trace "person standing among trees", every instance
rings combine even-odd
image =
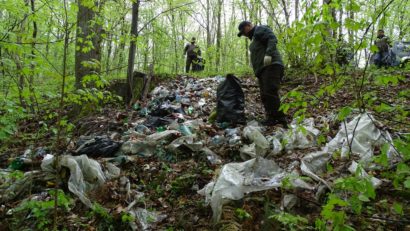
[[[272,30],[266,26],[254,26],[250,21],[244,21],[239,24],[238,28],[239,30],[238,37],[245,36],[252,41],[249,47],[252,65],[254,73],[258,79],[261,99],[265,110],[266,120],[262,122],[263,125],[272,126],[279,124],[286,128],[288,127],[286,117],[283,111],[279,110],[280,106],[280,100],[279,91],[281,82],[284,75],[284,66],[281,55],[277,48],[277,39]]]
[[[184,56],[186,53],[186,72],[187,74],[190,70],[191,64],[192,66],[192,71],[197,71],[198,69],[197,65],[198,67],[199,58],[201,55],[201,51],[199,47],[194,43],[196,43],[196,39],[194,36],[191,40],[191,42],[185,46],[184,51]]]
[[[389,51],[391,44],[390,38],[384,35],[384,30],[380,29],[379,29],[377,33],[377,37],[374,43],[377,47],[378,51],[375,55],[374,62],[379,68],[383,66],[390,66],[391,64],[390,56]]]

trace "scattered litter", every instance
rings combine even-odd
[[[376,188],[377,188],[381,185],[382,181],[374,177],[371,177],[369,176],[363,168],[364,167],[359,167],[359,164],[357,162],[353,161],[352,162],[352,163],[348,169],[352,174],[356,174],[356,173],[359,169],[358,176],[364,178],[368,178],[370,177],[370,181],[371,181],[373,186]]]
[[[286,131],[283,135],[283,139],[285,144],[285,149],[289,150],[296,149],[302,149],[312,147],[316,144],[316,137],[319,135],[320,131],[316,128],[314,127],[314,123],[313,118],[309,118],[304,120],[301,124],[297,124],[297,120],[295,119],[290,125],[290,129]]]
[[[62,166],[67,167],[70,171],[70,177],[68,181],[68,187],[71,192],[78,196],[83,203],[90,208],[92,207],[92,203],[88,198],[86,194],[90,191],[99,187],[105,182],[106,178],[101,168],[100,164],[96,161],[88,158],[87,155],[73,156],[68,155],[58,156],[59,169]],[[43,160],[41,167],[44,171],[55,173],[55,157],[51,157]]]
[[[154,211],[149,211],[145,209],[141,208],[136,208],[138,209],[130,210],[129,212],[131,215],[132,216],[136,218],[141,227],[141,230],[151,230],[151,228],[155,223],[160,222],[168,217],[166,216]],[[140,229],[136,229],[134,230],[138,230]]]
[[[220,174],[216,181],[208,183],[205,187],[197,192],[206,197],[206,201],[210,202],[213,212],[213,220],[218,221],[220,217],[223,204],[228,200],[237,200],[242,198],[247,193],[265,190],[281,186],[281,181],[287,175],[274,161],[261,158],[256,158],[240,163],[230,163],[223,166]]]
[[[393,143],[390,134],[386,131],[382,131],[376,127],[375,122],[373,116],[367,113],[362,113],[346,124],[341,122],[341,127],[339,131],[335,137],[326,145],[329,149],[331,151],[341,150],[341,158],[347,158],[350,151],[351,151],[353,155],[357,155],[360,157],[360,161],[364,163],[370,163],[372,159],[375,146],[381,146],[385,143]],[[398,156],[394,149],[390,146],[388,153],[389,160],[392,161],[393,157]]]
[[[109,137],[105,136],[90,137],[88,136],[82,136],[77,142],[77,147],[75,151],[77,155],[85,154],[91,157],[106,157],[113,156],[116,151],[120,148],[121,144],[118,142],[111,140]]]
[[[285,194],[282,199],[281,204],[281,210],[284,211],[284,210],[288,211],[292,209],[297,203],[298,201],[298,197],[296,195],[292,194]]]
[[[262,134],[260,128],[257,126],[249,125],[245,127],[243,131],[244,137],[245,137],[255,143],[255,152],[256,156],[263,157],[265,156],[268,151],[270,146],[268,141],[267,140]]]
[[[205,147],[201,149],[201,155],[205,155],[207,159],[211,165],[218,165],[222,164],[222,159],[216,154],[213,151],[206,147]]]

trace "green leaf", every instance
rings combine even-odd
[[[381,150],[381,154],[379,156],[375,156],[374,158],[375,162],[385,167],[387,167],[389,165],[389,161],[387,156],[387,152],[389,149],[390,144],[386,143],[387,144],[384,144]]]
[[[340,121],[346,120],[344,119],[351,113],[352,109],[353,108],[351,108],[347,106],[348,107],[343,107],[339,112],[337,118]]]
[[[378,52],[379,50],[377,46],[375,45],[373,45],[370,47],[370,51],[374,53]]]
[[[406,188],[410,188],[410,177],[407,177],[405,182],[404,183],[404,187]]]
[[[402,204],[396,202],[393,204],[393,208],[396,213],[400,215],[403,215],[403,208]]]
[[[358,197],[359,200],[365,202],[369,202],[370,201],[368,197],[362,194],[361,193]]]

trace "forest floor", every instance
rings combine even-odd
[[[227,202],[223,207],[220,222],[212,223],[212,207],[205,203],[205,197],[197,192],[217,178],[225,164],[244,161],[240,156],[242,145],[252,143],[242,135],[246,125],[237,126],[235,133],[240,139],[234,140],[225,127],[209,122],[208,118],[216,104],[216,89],[221,77],[198,79],[181,76],[161,83],[162,88],[151,94],[148,104],[137,104],[131,109],[126,110],[110,105],[75,122],[74,134],[65,150],[58,154],[82,154],[75,151],[85,136],[106,136],[111,140],[122,144],[121,150],[110,156],[91,152],[89,157],[98,161],[106,177],[113,162],[120,170],[120,174],[112,178],[107,177],[99,187],[88,192],[87,196],[94,205],[94,209],[90,209],[67,187],[70,171],[62,171],[58,178],[59,186],[64,192],[57,210],[58,229],[75,230],[235,230],[284,230],[313,229],[316,219],[320,217],[324,200],[315,195],[321,183],[311,179],[307,179],[313,190],[290,187],[278,187],[247,194],[240,200]],[[40,147],[50,147],[52,134],[37,136],[42,124],[37,120],[21,121],[21,132],[11,141],[3,145],[1,156],[0,192],[4,195],[0,198],[0,230],[31,229],[50,229],[54,216],[52,199],[51,190],[55,188],[55,179],[48,176],[40,166],[41,161],[32,161],[20,168],[20,174],[6,169],[15,158],[22,155],[28,149],[35,150]],[[309,147],[284,150],[279,154],[270,157],[284,170],[308,154],[316,151],[337,134],[341,127],[341,122],[335,119],[340,109],[355,102],[356,92],[352,90],[355,81],[347,81],[332,94],[323,94],[314,107],[309,105],[321,87],[330,82],[331,76],[316,79],[312,77],[287,79],[281,90],[282,94],[296,89],[305,94],[301,97],[307,104],[305,118],[311,118],[324,138],[322,142],[317,141]],[[409,195],[398,193],[389,181],[383,181],[382,186],[377,189],[377,200],[369,202],[375,204],[359,216],[349,215],[348,224],[358,230],[410,230]],[[363,84],[363,92],[372,92],[375,104],[396,105],[409,105],[409,98],[397,97],[398,93],[410,88],[410,73],[399,72],[402,77],[398,83],[385,86]],[[384,131],[388,131],[393,137],[410,132],[410,118],[397,119],[397,111],[374,111],[371,107],[366,111],[372,114]],[[248,121],[263,119],[263,110],[256,81],[249,77],[241,78],[246,101],[245,112]],[[320,175],[327,180],[349,175],[348,168],[352,160],[331,159],[332,170]],[[294,222],[294,226],[286,226],[293,221],[279,221],[271,217],[283,210],[305,218],[308,222],[302,226]],[[159,96],[170,95],[179,92],[185,105],[184,115],[175,112],[181,108],[172,108],[176,105],[181,106],[178,99],[169,97],[168,108],[155,107],[166,101],[158,101]],[[180,124],[187,124],[194,136],[193,141],[174,142],[187,132],[181,129]],[[158,138],[155,144],[142,142],[163,131],[179,131],[167,134],[165,138]],[[281,127],[262,127],[262,134],[267,137],[281,131]],[[398,199],[403,205],[403,215],[396,214],[391,208]],[[294,204],[288,207],[283,203],[284,195],[295,195]],[[287,113],[290,121],[298,108],[291,106]],[[384,178],[379,171],[371,171],[373,177]],[[203,153],[204,146],[214,153],[209,155]],[[349,121],[359,113],[355,111],[348,117]],[[290,103],[295,99],[285,98],[284,103]],[[375,148],[374,155],[380,154],[380,148]],[[123,145],[127,142],[131,145],[127,150]],[[361,79],[359,73],[350,77]],[[34,171],[30,178],[24,177]],[[93,179],[86,179],[93,184]]]

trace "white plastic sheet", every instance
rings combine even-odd
[[[312,147],[316,144],[316,137],[319,135],[320,131],[314,126],[314,122],[313,118],[309,118],[304,120],[301,124],[297,124],[295,119],[291,124],[290,129],[286,131],[283,135],[283,140],[285,140],[285,149],[289,150],[296,149],[300,149]]]
[[[341,158],[347,158],[351,146],[351,151],[353,155],[358,155],[363,163],[369,163],[372,159],[375,146],[380,146],[387,142],[392,142],[390,134],[377,128],[373,121],[375,121],[371,115],[367,113],[362,113],[346,124],[342,123],[339,131],[337,134],[326,146],[332,152],[337,150],[341,150]],[[388,152],[389,160],[396,154],[394,150],[391,146]]]
[[[352,163],[348,169],[352,174],[355,174],[357,170],[358,172],[359,170],[359,177],[364,178],[368,178],[369,176],[369,175],[361,166],[359,169],[359,164],[357,162],[353,161],[352,161]],[[373,187],[377,188],[381,185],[382,181],[374,177],[370,177],[370,180],[373,186]]]
[[[167,216],[154,211],[149,211],[145,209],[141,208],[138,208],[134,210],[129,211],[131,212],[129,213],[138,219],[136,220],[140,223],[142,230],[151,230],[152,224],[159,222],[165,219]]]
[[[348,154],[350,145],[352,153],[359,156],[365,168],[371,162],[373,155],[374,148],[377,146],[381,146],[387,142],[392,142],[392,139],[389,133],[378,129],[375,125],[375,121],[372,116],[366,113],[364,113],[357,116],[347,124],[342,123],[339,131],[335,137],[320,151],[311,153],[302,158],[301,169],[303,174],[323,183],[330,189],[329,183],[318,176],[320,174],[324,171],[329,160],[334,152],[340,150],[342,158],[346,158]],[[396,154],[397,154],[391,145],[387,153],[389,159],[391,162]],[[349,169],[353,174],[357,168],[357,163],[353,162]],[[378,186],[381,181],[373,177],[372,182],[374,186]],[[363,171],[362,175],[366,175],[367,173]]]
[[[219,176],[215,182],[211,182],[202,189],[197,192],[206,197],[205,201],[211,204],[213,212],[213,220],[218,221],[221,214],[222,207],[226,200],[237,200],[243,198],[245,194],[257,191],[267,190],[272,188],[276,188],[281,186],[282,181],[285,177],[293,175],[294,180],[292,180],[292,184],[296,187],[310,189],[310,190],[314,188],[312,187],[300,179],[296,179],[297,175],[292,173],[288,173],[283,170],[272,160],[261,158],[256,158],[240,163],[230,163],[223,166]]]
[[[87,157],[87,155],[75,156],[65,155],[59,157],[59,165],[69,168],[70,172],[70,176],[68,182],[68,187],[71,192],[79,197],[80,200],[87,206],[91,208],[92,204],[88,198],[86,193],[100,186],[104,183],[106,178],[101,168],[100,164],[96,161]],[[54,171],[54,165],[55,157],[50,158],[46,158],[42,161],[41,168],[45,171]]]
[[[310,153],[302,158],[301,165],[301,170],[303,174],[323,183],[329,188],[330,188],[329,183],[324,180],[317,175],[325,171],[326,167],[326,165],[330,159],[332,155],[328,152],[326,148],[324,149],[316,152]]]
[[[267,153],[269,149],[270,146],[268,141],[267,140],[262,134],[259,127],[252,124],[250,124],[244,128],[243,133],[246,138],[254,142],[255,144],[255,152],[256,156],[264,157]]]

